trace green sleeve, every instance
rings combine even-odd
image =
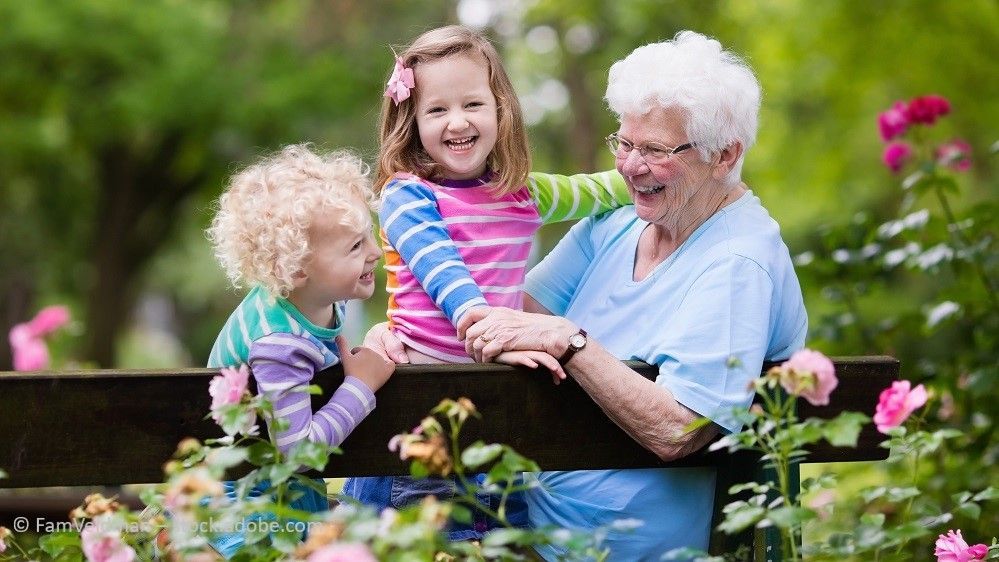
[[[578,219],[603,213],[632,203],[631,198],[623,178],[616,170],[611,170],[592,174],[580,174],[569,176],[532,172],[528,178],[527,186],[538,207],[538,210],[544,224]]]

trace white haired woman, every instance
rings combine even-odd
[[[606,98],[621,127],[606,139],[634,199],[634,205],[578,223],[543,261],[528,274],[524,312],[506,309],[467,313],[459,327],[469,351],[485,361],[504,350],[540,350],[552,355],[619,427],[666,462],[700,450],[721,431],[736,431],[739,424],[725,413],[750,401],[748,382],[759,374],[763,361],[784,359],[803,345],[808,324],[800,287],[778,226],[741,179],[742,158],[755,139],[761,93],[759,84],[749,67],[717,41],[686,30],[672,40],[641,47],[611,67]],[[685,546],[707,549],[716,471],[708,468],[660,469],[540,473],[541,484],[527,494],[531,524],[585,529],[632,517],[645,522],[632,532],[608,534],[611,560],[656,560],[665,550]],[[659,377],[651,382],[628,368],[621,359],[637,359],[659,366]],[[701,415],[715,422],[687,434],[682,429]],[[558,552],[546,546],[539,554],[552,561]]]

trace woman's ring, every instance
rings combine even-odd
[[[491,339],[486,337],[484,334],[477,337],[484,342],[488,343]]]

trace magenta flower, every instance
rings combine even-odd
[[[879,432],[886,433],[891,429],[900,426],[909,416],[914,411],[924,405],[929,397],[922,383],[913,389],[910,382],[906,380],[892,382],[892,386],[881,391],[873,420]]]
[[[803,349],[796,352],[785,362],[781,366],[781,375],[780,382],[783,388],[790,394],[803,397],[813,405],[828,405],[829,397],[838,384],[834,366],[831,360],[820,352],[808,349]]]
[[[103,531],[100,526],[102,522],[96,519],[93,523],[84,528],[81,534],[82,549],[89,562],[134,562],[136,555],[135,551],[123,541],[119,533],[108,531]]]
[[[60,305],[55,305],[44,308],[30,321],[13,326],[10,331],[8,337],[12,352],[14,369],[18,371],[29,371],[42,370],[48,368],[50,363],[50,357],[48,349],[43,337],[57,330],[68,323],[70,319],[68,308]]]
[[[901,142],[892,142],[885,147],[882,158],[884,164],[894,172],[900,171],[903,166],[912,156],[912,149],[907,143]]]
[[[33,319],[27,323],[34,337],[40,337],[51,333],[67,324],[70,319],[70,314],[67,306],[57,305],[46,307],[39,311]]]
[[[950,530],[946,535],[940,534],[936,542],[934,554],[937,558],[937,562],[971,562],[984,560],[988,550],[987,546],[983,544],[979,544],[969,547],[963,538],[960,530],[956,531]]]
[[[961,139],[954,139],[937,147],[935,154],[937,163],[941,165],[948,166],[956,171],[961,172],[967,171],[972,166],[971,156],[971,146],[965,141]]]
[[[902,102],[896,102],[891,108],[878,115],[878,124],[880,133],[883,140],[887,142],[898,136],[904,134],[908,128],[909,122],[906,112],[906,105]]]
[[[306,562],[377,562],[376,558],[367,546],[363,544],[349,543],[339,543],[330,545],[320,549],[311,554]]]
[[[936,119],[949,113],[951,108],[949,101],[944,97],[936,95],[919,96],[910,100],[905,109],[906,117],[910,123],[919,123],[927,125],[931,125],[935,123]]]

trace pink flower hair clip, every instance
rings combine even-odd
[[[415,87],[415,83],[414,74],[412,68],[405,67],[401,58],[396,57],[394,70],[388,82],[384,95],[392,99],[396,105],[409,98],[411,94],[411,89]]]

